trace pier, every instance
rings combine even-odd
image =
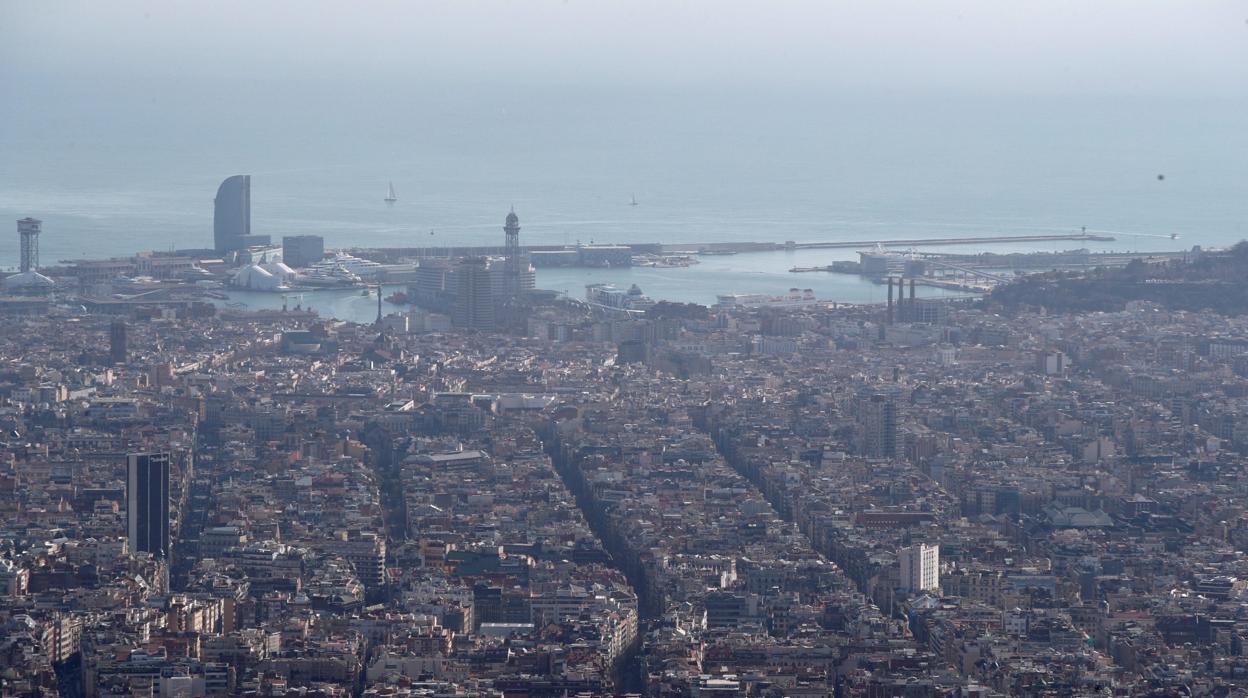
[[[1115,241],[1113,236],[1080,233],[1067,234],[969,237],[898,239],[845,242],[829,242],[795,243],[791,248],[798,249],[818,249],[849,248],[869,246],[896,247],[990,244],[1020,243],[1062,241]]]
[[[877,247],[912,247],[958,245],[977,245],[1066,241],[1089,241],[1100,242],[1115,241],[1114,237],[1108,235],[1082,233],[1030,235],[1004,235],[967,237],[919,238],[800,242],[788,241],[780,243],[740,242],[666,244],[662,246],[664,252],[681,251],[735,253],[796,249],[847,249]]]

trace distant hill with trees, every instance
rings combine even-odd
[[[1069,312],[1120,311],[1131,301],[1148,301],[1169,309],[1184,310],[1209,310],[1227,315],[1248,314],[1248,240],[1225,251],[1205,252],[1196,249],[1185,259],[1151,264],[1136,260],[1121,268],[1100,268],[1082,272],[1051,272],[1027,276],[994,289],[985,301],[1009,311],[1042,307],[1051,312]]]

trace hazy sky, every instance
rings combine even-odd
[[[1240,0],[908,0],[759,0],[637,0],[481,0],[340,2],[305,0],[130,0],[38,1],[0,0],[0,78],[26,80],[43,77],[112,80],[120,76],[149,77],[237,74],[239,80],[292,78],[511,81],[526,83],[710,84],[728,86],[786,83],[828,88],[868,86],[891,90],[955,88],[989,92],[1097,92],[1234,96],[1248,95],[1248,4]]]

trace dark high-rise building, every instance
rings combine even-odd
[[[234,175],[224,180],[219,187],[214,203],[214,247],[217,252],[225,253],[243,250],[252,245],[267,245],[270,241],[269,236],[251,235],[250,175]]]
[[[452,311],[452,322],[455,326],[469,329],[492,330],[495,326],[495,305],[494,282],[486,258],[466,258],[458,263],[455,268],[456,293]]]
[[[126,495],[129,544],[132,552],[149,552],[160,559],[168,559],[170,550],[169,515],[169,493],[170,457],[168,453],[139,453],[128,455],[128,475]]]
[[[217,252],[233,251],[242,248],[241,239],[250,234],[250,175],[236,175],[227,178],[220,185],[214,201],[214,245]]]
[[[306,267],[321,261],[324,257],[324,242],[323,237],[316,235],[299,235],[295,236],[283,236],[282,241],[282,261],[290,267]]]
[[[127,328],[126,323],[122,320],[118,319],[113,321],[110,326],[110,336],[109,355],[112,364],[123,364],[127,362],[128,358],[127,335]]]

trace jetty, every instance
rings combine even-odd
[[[806,249],[843,249],[924,247],[954,245],[980,245],[1069,241],[1085,241],[1100,242],[1115,241],[1114,236],[1080,232],[1067,234],[1046,234],[975,236],[930,238],[899,238],[844,240],[804,242],[788,241],[782,243],[750,242],[693,243],[662,244],[663,251],[684,251],[694,253],[717,254]]]
[[[851,248],[869,246],[892,247],[935,246],[954,245],[1020,243],[1063,241],[1115,241],[1113,236],[1083,233],[1065,234],[969,237],[893,239],[861,241],[846,241],[793,243],[792,249],[816,249]]]
[[[583,250],[590,253],[630,252],[635,255],[720,255],[787,250],[814,249],[910,248],[955,245],[983,245],[1069,241],[1107,242],[1116,240],[1110,235],[1078,232],[1067,234],[970,236],[963,237],[866,239],[799,242],[795,241],[771,242],[761,241],[658,243],[631,243],[565,246],[547,245],[522,246],[523,253],[556,253]],[[380,248],[353,248],[351,252],[377,261],[406,259],[447,258],[466,256],[502,256],[506,250],[499,246],[429,246],[423,247]]]

